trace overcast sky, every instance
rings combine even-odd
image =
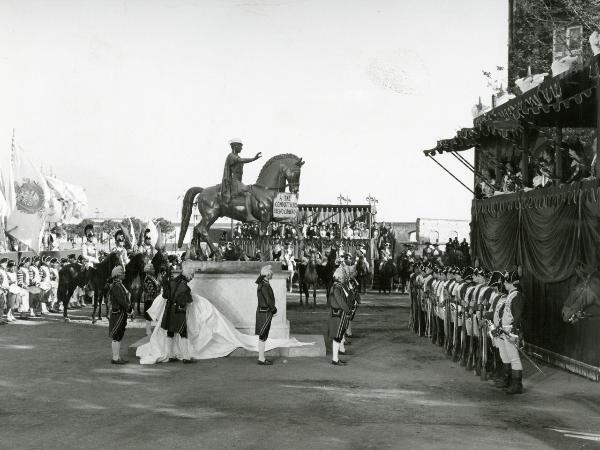
[[[243,155],[251,156],[260,150],[265,158],[245,167],[244,182],[253,183],[265,159],[280,153],[292,152],[307,160],[302,172],[300,201],[304,203],[334,203],[341,192],[362,205],[369,192],[378,198],[378,220],[413,221],[418,217],[469,219],[470,194],[421,153],[439,139],[452,137],[458,128],[472,125],[471,108],[479,95],[489,95],[481,71],[506,64],[507,26],[507,0],[334,0],[205,0],[66,0],[60,1],[0,0],[0,162],[5,170],[13,127],[19,143],[37,164],[52,168],[57,177],[86,187],[92,212],[96,207],[106,216],[176,217],[181,205],[177,198],[190,186],[209,186],[219,183],[230,137],[241,137],[245,142]],[[466,181],[473,182],[470,174],[446,155],[441,158]]]

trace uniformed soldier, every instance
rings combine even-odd
[[[501,317],[500,313],[506,303],[507,297],[504,288],[504,274],[495,270],[492,274],[489,285],[495,290],[491,297],[490,306],[486,314],[486,318],[488,321],[488,326],[492,340],[493,353],[495,370],[492,377],[497,387],[504,388],[510,384],[510,361],[508,361],[504,352],[504,347],[500,341],[500,332]]]
[[[251,203],[252,195],[250,187],[242,183],[243,171],[243,165],[258,160],[262,155],[259,151],[254,158],[241,158],[239,155],[244,145],[240,139],[235,138],[229,141],[232,151],[227,157],[225,163],[221,187],[221,197],[224,204],[228,205],[232,198],[239,194],[245,194],[246,217],[246,221],[251,222],[255,222],[259,221],[252,215],[252,207]]]
[[[192,363],[196,361],[191,358],[189,351],[189,344],[187,338],[187,325],[186,316],[187,308],[193,301],[190,288],[188,284],[194,277],[194,268],[189,264],[185,264],[181,274],[171,281],[165,299],[167,300],[161,326],[167,333],[169,340],[169,362],[174,362],[178,360],[174,351],[174,344],[173,339],[176,333],[180,336],[179,342],[183,363]]]
[[[58,258],[50,258],[50,284],[51,284],[50,309],[52,311],[59,312],[61,305],[58,304],[58,298],[57,294],[59,278],[59,270],[60,266]]]
[[[6,267],[8,262],[8,258],[1,258],[0,261],[0,325],[10,321],[10,308],[6,314],[6,322],[2,321],[2,316],[7,305],[7,301],[8,289],[9,285],[8,276],[6,272]]]
[[[117,266],[112,269],[111,278],[112,278],[109,291],[109,297],[111,305],[111,313],[109,319],[109,335],[112,339],[112,358],[111,363],[122,365],[128,362],[120,357],[120,351],[121,341],[124,335],[127,323],[127,317],[133,310],[130,300],[130,294],[122,283],[125,276],[125,271],[121,266]]]
[[[21,298],[19,311],[21,315],[21,318],[26,318],[28,313],[28,317],[36,317],[34,310],[30,301],[29,289],[30,283],[30,273],[29,268],[31,264],[31,261],[29,257],[23,257],[19,262],[19,268],[17,272],[17,284],[21,289]]]
[[[50,298],[51,292],[50,274],[50,270],[48,264],[49,257],[42,257],[39,263],[39,268],[40,280],[39,287],[42,289],[42,293],[40,301],[41,303],[41,314],[46,316],[49,312],[48,307],[48,302]]]
[[[148,260],[152,260],[154,256],[155,252],[155,248],[152,244],[152,238],[150,229],[146,228],[144,234],[144,240],[142,244],[139,249],[140,252],[148,257]]]
[[[523,392],[522,379],[522,365],[518,349],[521,339],[521,324],[524,306],[524,298],[520,290],[520,277],[517,271],[513,271],[504,273],[504,288],[508,294],[503,309],[499,311],[502,333],[499,340],[500,345],[504,348],[504,355],[510,366],[511,371],[509,379],[511,381],[507,387],[507,394],[520,394]]]
[[[121,230],[117,230],[114,236],[116,245],[113,251],[115,253],[118,255],[121,266],[125,269],[126,265],[129,263],[129,259],[126,247],[125,246],[125,233]]]
[[[84,234],[87,240],[82,244],[81,253],[86,270],[93,267],[99,263],[99,256],[96,244],[94,240],[94,229],[92,224],[87,224],[84,230]]]
[[[21,290],[17,283],[16,263],[12,260],[8,260],[6,264],[6,273],[8,285],[7,296],[7,306],[8,310],[7,315],[7,321],[15,321],[16,319],[14,316],[14,310],[20,308],[20,304]]]
[[[258,337],[258,365],[272,365],[272,361],[265,359],[265,343],[268,337],[273,316],[278,313],[275,304],[275,299],[273,290],[269,282],[273,275],[271,266],[268,265],[261,268],[260,276],[256,279],[257,289],[257,297],[258,303],[256,312],[255,333]]]

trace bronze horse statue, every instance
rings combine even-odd
[[[200,242],[205,241],[212,253],[216,253],[214,248],[209,238],[209,229],[218,218],[225,216],[245,223],[247,217],[245,199],[244,194],[232,197],[228,205],[224,203],[221,196],[221,184],[206,188],[198,187],[189,188],[184,197],[182,207],[182,221],[178,243],[178,247],[181,248],[188,227],[194,204],[197,203],[198,210],[202,218],[199,224],[194,227],[190,255],[193,259],[200,251]],[[263,236],[269,221],[282,221],[272,217],[273,203],[277,194],[285,192],[287,186],[292,194],[298,194],[299,190],[301,167],[305,162],[297,156],[292,154],[282,154],[273,157],[265,163],[254,185],[250,186],[252,194],[251,208],[253,216],[259,219],[262,228],[260,232]]]

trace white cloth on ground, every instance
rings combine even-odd
[[[184,360],[184,355],[196,359],[209,359],[227,356],[237,348],[243,348],[250,351],[258,352],[258,341],[256,335],[247,335],[238,331],[224,315],[214,307],[210,301],[203,297],[193,293],[193,302],[189,305],[186,314],[188,339],[181,339],[177,333],[173,339],[173,352],[172,356],[166,332],[160,325],[165,308],[166,300],[161,296],[157,296],[148,312],[151,318],[158,324],[150,337],[150,341],[137,348],[136,355],[140,360],[140,364],[154,364],[160,362],[167,362],[170,356]],[[293,338],[287,339],[274,339],[268,338],[265,346],[267,351],[279,347],[296,347],[315,344],[301,342]],[[182,345],[186,345],[188,349],[182,349]]]

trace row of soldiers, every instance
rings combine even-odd
[[[410,279],[411,313],[409,326],[419,335],[429,337],[432,342],[442,347],[448,356],[486,381],[490,372],[497,388],[504,388],[508,394],[519,394],[523,392],[522,379],[522,365],[518,348],[522,342],[522,322],[524,298],[520,289],[520,277],[517,271],[503,272],[496,271],[492,272],[482,268],[462,268],[437,265],[428,263],[417,266]]]
[[[0,320],[0,324],[16,320],[14,313],[20,313],[21,318],[36,317],[35,309],[39,308],[42,315],[48,314],[57,301],[57,293],[60,265],[60,261],[56,258],[50,257],[35,256],[21,258],[18,263],[7,258],[0,258],[0,318],[6,313],[6,320]]]

